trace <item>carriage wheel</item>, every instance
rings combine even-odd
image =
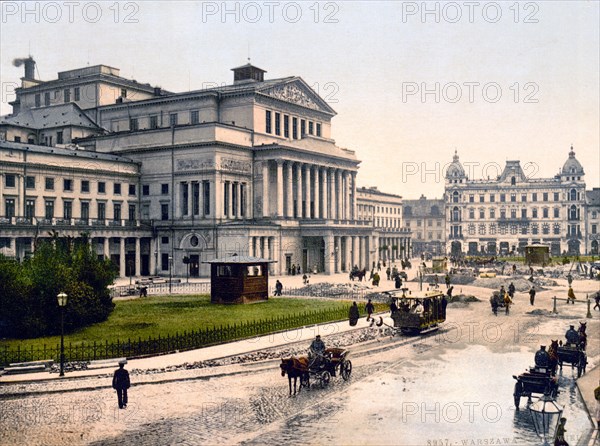
[[[352,364],[349,360],[342,363],[341,368],[341,375],[344,381],[346,381],[350,378],[352,371]]]
[[[516,410],[519,410],[521,396],[522,392],[521,385],[518,381],[515,385],[514,389],[514,393],[513,393]]]
[[[326,370],[322,372],[321,373],[319,377],[321,388],[323,388],[327,387],[331,379],[331,375],[329,371]]]

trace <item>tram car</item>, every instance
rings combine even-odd
[[[391,316],[394,323],[394,329],[398,332],[405,334],[424,334],[439,329],[440,325],[446,320],[446,310],[447,300],[445,294],[439,290],[423,291],[413,293],[404,288],[400,292],[396,291],[385,292],[396,302],[397,310],[393,312]]]

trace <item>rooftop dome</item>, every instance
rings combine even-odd
[[[453,162],[449,166],[446,173],[446,178],[450,180],[455,179],[461,178],[465,176],[465,172],[459,160],[459,155],[458,157],[457,152],[455,149],[455,153],[453,157]]]
[[[561,171],[563,175],[584,175],[584,171],[582,166],[579,161],[575,157],[575,153],[571,145],[571,149],[569,153],[569,157],[564,164]]]

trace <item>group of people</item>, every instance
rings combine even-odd
[[[288,275],[294,275],[298,274],[298,275],[302,274],[302,270],[300,264],[294,265],[293,263],[288,269]]]

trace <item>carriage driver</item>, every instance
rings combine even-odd
[[[316,338],[312,342],[309,348],[308,357],[309,355],[309,363],[311,368],[317,368],[320,366],[326,347],[324,343],[321,339],[320,335],[316,335]]]
[[[574,325],[570,325],[570,327],[565,334],[565,337],[567,341],[567,345],[572,344],[570,345],[575,346],[579,345],[580,337],[577,331],[575,330]]]
[[[542,345],[541,345],[539,350],[535,353],[534,362],[535,360],[535,366],[538,368],[545,368],[549,367],[550,363],[550,356],[548,352],[546,350],[546,346]]]

